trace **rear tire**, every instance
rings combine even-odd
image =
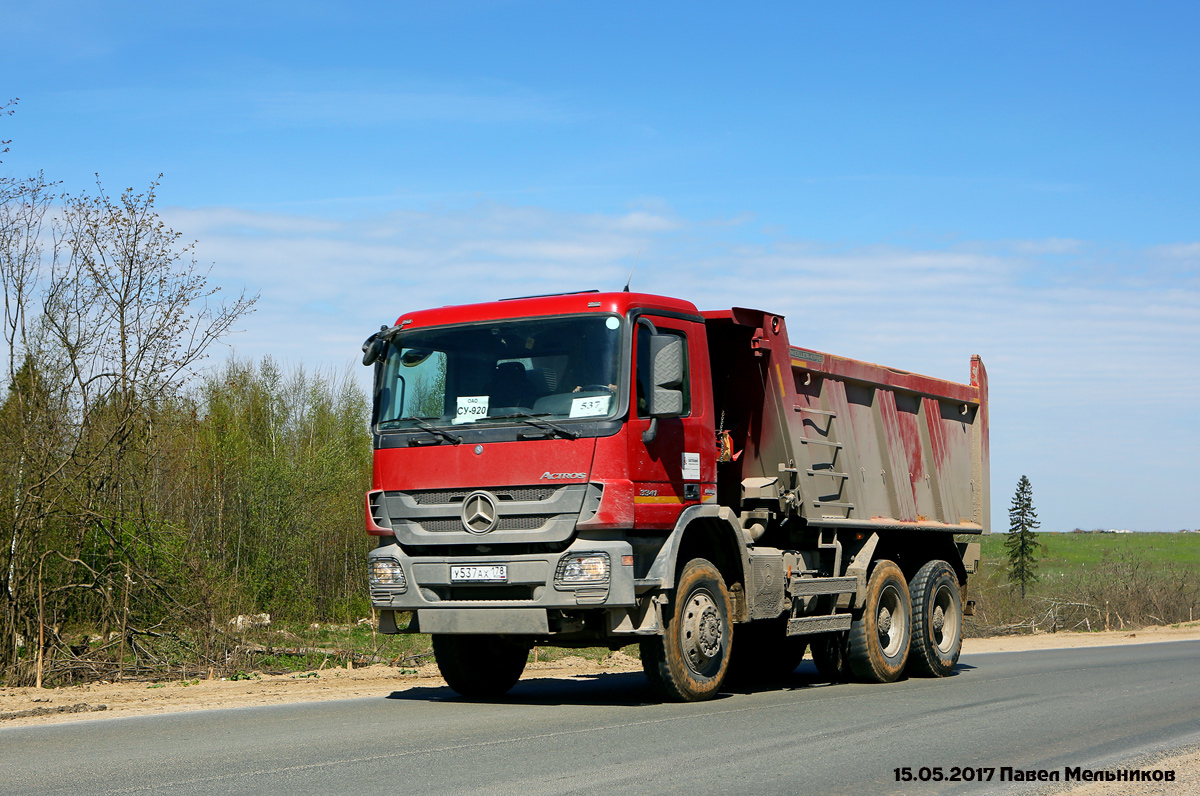
[[[747,623],[735,626],[736,644],[730,662],[726,682],[744,687],[751,687],[779,682],[789,677],[800,664],[807,646],[807,638],[802,636],[786,636],[787,618]]]
[[[678,702],[707,700],[715,696],[720,689],[728,669],[732,644],[731,604],[725,582],[716,567],[707,560],[697,558],[688,562],[680,573],[663,635],[643,640],[640,646],[643,668],[654,690],[665,700]]]
[[[489,634],[479,635],[457,635],[435,634],[432,638],[432,645],[439,670],[449,686],[463,697],[482,699],[499,697],[508,692],[519,679],[525,667],[531,644],[526,640],[516,637]]]
[[[833,683],[845,682],[851,675],[846,655],[848,641],[846,632],[836,632],[813,636],[810,645],[814,663],[822,678]]]
[[[913,617],[913,625],[909,666],[910,671],[923,676],[943,677],[953,673],[961,651],[963,622],[961,597],[957,576],[950,564],[940,559],[925,563],[918,571],[910,587]]]
[[[865,600],[861,615],[851,626],[848,656],[851,669],[857,678],[867,682],[893,682],[903,674],[908,659],[912,627],[912,606],[908,585],[899,567],[891,560],[880,560],[875,565],[867,584]]]

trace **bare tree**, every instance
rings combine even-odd
[[[0,106],[0,116],[11,116],[16,110],[10,106],[15,105],[19,100],[19,98],[15,98]],[[9,144],[11,144],[11,139],[0,139],[0,154],[6,154],[9,150]]]
[[[7,389],[0,407],[0,476],[6,509],[0,515],[3,538],[0,557],[0,665],[17,657],[18,626],[26,638],[31,638],[31,595],[18,584],[23,579],[28,580],[31,570],[21,564],[37,546],[37,540],[53,501],[46,474],[54,470],[53,392],[36,365],[41,343],[37,293],[44,273],[44,228],[54,189],[40,174],[23,180],[0,176],[0,284],[4,289],[2,329],[6,358]]]
[[[170,605],[176,596],[163,583],[161,566],[150,566],[171,546],[163,541],[173,530],[149,492],[163,447],[156,443],[155,424],[170,416],[185,385],[209,350],[252,307],[258,297],[242,294],[222,304],[193,255],[193,248],[161,220],[154,208],[157,180],[143,194],[128,190],[113,199],[98,182],[96,194],[62,198],[57,219],[45,220],[53,198],[42,183],[30,180],[21,191],[9,186],[1,219],[7,219],[0,270],[5,288],[4,332],[9,354],[9,418],[31,406],[36,385],[46,425],[53,425],[59,438],[49,445],[45,429],[27,420],[4,423],[19,475],[14,486],[5,585],[9,593],[5,629],[11,642],[21,624],[31,638],[31,612],[35,603],[39,636],[62,601],[84,592],[92,595],[90,611],[100,623],[103,638],[114,624],[121,628],[120,660],[132,605]],[[49,456],[35,471],[23,466],[38,449]],[[0,664],[17,658],[15,640],[0,655]],[[155,596],[155,601],[130,599],[135,589]],[[45,605],[44,592],[61,597]],[[39,513],[26,509],[35,496]],[[49,523],[57,532],[36,534]],[[43,249],[47,237],[51,244],[49,257]]]

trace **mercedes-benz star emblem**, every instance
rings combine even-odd
[[[495,499],[490,493],[483,491],[477,491],[468,495],[464,502],[461,517],[464,526],[467,531],[474,534],[484,534],[494,530],[498,523],[498,513]]]

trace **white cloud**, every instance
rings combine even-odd
[[[993,514],[1000,531],[1011,489],[1022,472],[1034,479],[1045,529],[1100,526],[1173,529],[1196,525],[1188,497],[1199,474],[1200,423],[1192,406],[1200,388],[1200,283],[1195,262],[1200,243],[1173,244],[1140,252],[1104,251],[1081,241],[979,241],[925,250],[902,246],[836,247],[812,241],[751,237],[745,226],[682,218],[660,205],[615,215],[559,213],[539,208],[483,204],[456,211],[401,212],[355,221],[222,209],[170,210],[169,222],[189,238],[198,238],[200,260],[215,261],[215,282],[262,291],[261,307],[234,341],[239,353],[341,368],[371,331],[413,308],[487,301],[504,297],[592,288],[620,290],[636,257],[633,290],[680,296],[704,308],[753,306],[784,314],[794,343],[950,379],[967,380],[970,354],[983,354],[992,386]],[[1155,473],[1136,491],[1133,478],[1138,474]]]
[[[1166,259],[1190,261],[1194,264],[1200,261],[1200,242],[1192,242],[1158,246],[1150,249],[1150,253]]]

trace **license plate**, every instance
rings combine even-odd
[[[451,582],[507,582],[507,565],[495,565],[479,566],[474,565],[470,566],[451,566]]]

